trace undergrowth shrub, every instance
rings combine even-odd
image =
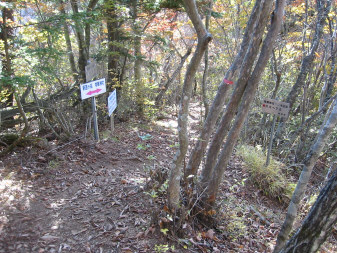
[[[255,147],[244,145],[240,145],[237,150],[237,154],[241,156],[243,160],[246,165],[250,175],[249,180],[255,185],[266,195],[279,200],[281,202],[289,202],[296,185],[288,182],[286,177],[282,172],[282,168],[285,168],[285,165],[271,158],[270,164],[267,166],[265,166],[266,156],[259,147]]]

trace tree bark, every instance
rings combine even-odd
[[[79,53],[78,63],[79,73],[80,82],[83,83],[86,81],[85,66],[87,65],[87,61],[89,58],[88,51],[86,48],[84,33],[83,29],[76,17],[75,17],[74,21],[75,25],[75,29],[78,43]],[[77,0],[71,0],[71,5],[74,15],[78,15],[79,13],[78,5]]]
[[[185,55],[181,56],[181,58],[180,62],[178,66],[173,73],[171,77],[169,77],[167,81],[165,83],[160,89],[160,91],[158,95],[156,96],[155,101],[156,106],[158,106],[162,103],[162,99],[164,95],[173,81],[174,81],[180,72],[183,67],[185,62],[191,53],[193,49],[189,48]]]
[[[336,56],[337,54],[336,39],[334,31],[332,29],[332,22],[328,17],[329,21],[329,27],[331,39],[330,44],[331,57],[330,55],[331,63],[331,65],[330,63],[331,68],[327,83],[327,87],[326,94],[324,101],[325,102],[329,100],[331,98],[334,85],[336,81],[337,75],[337,71]]]
[[[262,36],[270,16],[271,11],[273,2],[271,1],[265,1],[260,8],[262,8],[260,18],[253,33],[253,37],[252,39],[246,55],[245,56],[240,71],[240,75],[237,82],[233,93],[229,103],[227,106],[218,128],[213,138],[207,153],[205,165],[201,173],[201,184],[207,185],[207,183],[212,175],[215,164],[224,139],[230,126],[231,122],[234,117],[240,103],[242,97],[245,90],[256,58],[259,52]]]
[[[202,190],[206,189],[206,191],[202,198],[202,204],[206,211],[210,210],[214,207],[222,178],[235,144],[237,140],[243,124],[248,114],[250,105],[254,98],[261,77],[270,57],[276,38],[279,33],[281,28],[286,0],[278,0],[273,14],[270,27],[262,46],[260,55],[253,71],[247,81],[247,85],[244,92],[237,116],[233,125],[227,137],[225,145],[213,170],[212,176],[208,182],[206,188],[202,185]],[[247,79],[243,76],[238,79]]]
[[[336,170],[320,193],[315,203],[311,209],[307,217],[304,221],[301,227],[292,238],[288,241],[286,246],[279,253],[313,253],[318,251],[320,247],[326,240],[331,233],[333,227],[337,221],[337,170]]]
[[[317,18],[314,36],[312,42],[309,54],[304,57],[301,64],[300,73],[299,73],[296,81],[288,95],[285,102],[289,103],[289,107],[291,111],[301,89],[305,84],[306,79],[312,68],[313,62],[316,57],[316,54],[323,32],[324,25],[327,17],[330,10],[331,4],[331,0],[317,0]],[[284,124],[282,120],[276,132],[275,136],[280,137],[283,130]]]
[[[0,40],[2,40],[4,49],[4,53],[1,52],[2,70],[3,76],[8,80],[1,84],[0,84],[5,92],[3,93],[6,97],[5,101],[0,104],[1,107],[5,108],[13,105],[14,93],[12,85],[10,81],[14,74],[12,67],[12,63],[11,46],[12,42],[11,41],[14,37],[14,30],[12,26],[11,22],[14,22],[14,13],[13,9],[11,9],[4,7],[2,10],[2,25],[0,35]],[[10,0],[5,2],[14,2]]]
[[[86,22],[85,27],[85,46],[87,53],[88,58],[89,56],[90,43],[91,35],[91,27],[90,22]],[[92,16],[92,12],[98,2],[98,0],[90,0],[87,7],[87,16]]]
[[[188,135],[187,130],[188,116],[189,102],[192,94],[193,82],[195,75],[208,44],[212,38],[205,28],[199,15],[195,0],[184,0],[185,9],[196,31],[198,39],[197,47],[188,66],[185,76],[178,118],[178,126],[179,148],[174,158],[172,165],[169,181],[168,193],[169,195],[169,207],[176,210],[179,206],[180,198],[180,182],[182,174],[182,168],[188,147]]]
[[[209,110],[209,104],[207,92],[207,81],[209,66],[209,57],[208,53],[209,49],[207,45],[204,56],[204,70],[202,79],[202,83],[201,88],[202,86],[202,92],[203,102],[205,110],[205,118],[206,120]],[[205,27],[208,32],[210,23],[212,6],[213,6],[213,3],[214,2],[210,1],[207,8],[208,8],[205,20]]]
[[[24,111],[20,101],[20,99],[17,95],[13,93],[14,95],[15,100],[18,106],[18,109],[23,120],[24,124],[24,128],[21,132],[20,137],[4,150],[1,152],[0,153],[0,157],[1,157],[6,154],[7,154],[13,150],[23,139],[27,134],[29,131],[29,126],[28,119],[27,119],[25,111]]]
[[[142,78],[142,62],[143,64],[141,49],[141,35],[142,33],[138,18],[138,0],[132,0],[132,15],[133,23],[132,27],[133,31],[133,36],[134,56],[135,60],[134,65],[134,82],[135,86],[136,96],[137,111],[139,115],[143,115],[144,105],[144,90]]]
[[[76,68],[75,60],[72,48],[72,45],[70,37],[70,33],[68,25],[66,22],[67,21],[62,21],[63,25],[65,39],[67,48],[67,52],[70,65],[72,72],[72,74],[75,82],[76,81],[78,80],[78,72]],[[60,1],[60,10],[61,14],[66,15],[65,7],[65,3],[61,0]]]
[[[317,136],[315,142],[311,147],[309,152],[306,157],[303,163],[303,169],[294,192],[292,196],[291,201],[288,208],[285,220],[281,229],[278,235],[277,242],[274,251],[276,253],[278,253],[285,245],[294,223],[299,205],[305,191],[307,185],[309,181],[313,168],[325,145],[330,135],[337,123],[337,100],[336,98],[332,106],[332,110],[328,119],[325,124],[321,127],[320,131]]]
[[[216,95],[213,101],[209,112],[206,118],[201,132],[197,142],[191,153],[186,169],[185,178],[191,175],[196,175],[200,165],[203,156],[207,146],[217,120],[220,113],[223,108],[227,92],[230,90],[231,86],[223,80],[220,84]],[[226,73],[224,79],[231,80],[235,78],[242,63],[249,47],[255,27],[260,17],[262,1],[261,0],[257,0],[253,9],[243,37],[240,49],[234,61]]]
[[[74,92],[78,90],[78,88],[76,87],[72,87],[66,91],[57,93],[52,95],[47,99],[39,101],[39,105],[42,107],[48,107],[50,104],[50,100],[56,101],[58,100],[65,99],[71,96]],[[4,124],[7,120],[12,118],[17,115],[21,113],[20,112],[19,108],[16,108],[11,107],[4,109],[0,110],[2,122]],[[31,112],[36,112],[37,108],[37,104],[32,102],[33,103],[30,103],[22,104],[23,109],[26,113]]]
[[[121,88],[121,81],[120,74],[121,74],[118,70],[118,65],[120,54],[117,46],[116,45],[119,41],[120,34],[119,29],[119,25],[115,1],[109,0],[105,0],[104,5],[105,3],[105,12],[107,25],[108,35],[108,73],[107,82],[108,86],[112,91],[114,87],[120,92]],[[120,95],[118,91],[117,94]]]

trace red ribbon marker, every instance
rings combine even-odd
[[[222,80],[227,84],[232,85],[233,83],[234,82],[226,79]]]

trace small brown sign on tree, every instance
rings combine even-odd
[[[263,100],[262,108],[262,112],[273,114],[285,119],[288,117],[290,108],[289,103],[278,101],[274,99],[267,99],[267,98]]]

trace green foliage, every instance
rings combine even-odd
[[[56,159],[54,160],[52,160],[48,162],[48,168],[54,169],[58,167],[59,167],[60,164],[58,160]]]
[[[247,166],[250,176],[249,180],[251,180],[264,194],[277,199],[282,202],[287,202],[291,196],[294,189],[294,184],[289,184],[281,169],[285,167],[283,164],[273,159],[271,159],[269,166],[265,167],[266,156],[259,147],[255,147],[243,145],[237,148],[237,154],[240,155]]]
[[[148,144],[139,143],[138,145],[137,143],[137,149],[140,150],[145,150],[149,148],[150,147],[152,147]]]
[[[183,7],[183,1],[181,0],[163,0],[162,2],[161,0],[160,6],[161,8],[176,9],[182,9]]]
[[[223,211],[225,214],[225,220],[224,220],[226,227],[226,231],[225,231],[230,238],[234,241],[246,235],[247,231],[246,218],[243,214],[247,208],[246,203],[242,202],[239,203],[238,200],[231,196],[228,197],[230,198],[226,201],[225,205],[226,209],[227,210]]]
[[[171,249],[174,250],[174,246],[169,247],[169,245],[167,244],[158,244],[160,245],[155,245],[154,249],[156,253],[164,253]],[[162,231],[164,229],[161,229],[161,233]]]

